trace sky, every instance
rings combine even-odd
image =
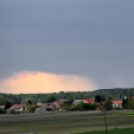
[[[134,53],[134,19],[133,15],[134,11],[134,0],[100,0],[33,0],[0,0],[0,92],[9,93],[43,93],[65,91],[89,91],[108,88],[127,88],[134,87],[134,59],[133,61]]]

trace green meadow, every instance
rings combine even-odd
[[[112,129],[108,130],[108,134],[134,134],[134,128],[115,128],[117,129]],[[107,132],[103,130],[104,131],[96,131],[81,133],[74,133],[77,134],[104,134]]]

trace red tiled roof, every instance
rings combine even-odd
[[[123,102],[121,101],[113,101],[113,104],[121,104]]]
[[[52,106],[50,107],[55,107],[56,105],[54,102],[50,104]]]
[[[60,105],[65,101],[55,101],[54,103],[58,104],[56,105]]]
[[[15,104],[9,109],[21,108],[26,107],[26,104]]]
[[[51,103],[50,106],[53,107],[60,107],[61,105],[64,101],[55,101]]]
[[[50,103],[44,103],[43,106],[48,107],[50,106]]]
[[[89,103],[95,102],[94,101],[94,100],[85,100]]]
[[[0,108],[3,109],[5,108],[5,105],[0,105]]]

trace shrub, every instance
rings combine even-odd
[[[96,110],[97,106],[97,104],[95,103],[90,103],[89,106],[89,110]]]
[[[6,110],[0,108],[0,114],[5,114],[6,112]]]
[[[128,99],[123,99],[122,102],[122,107],[125,109],[129,108],[128,107]]]
[[[27,112],[29,112],[33,113],[34,112],[36,108],[40,108],[40,106],[36,105],[32,106],[34,105],[27,105]]]
[[[134,99],[133,99],[128,102],[128,103],[130,107],[130,108],[134,109]]]
[[[76,110],[80,111],[91,110],[95,110],[97,106],[95,103],[89,103],[91,104],[84,103],[80,103],[74,107],[73,110],[74,110],[78,111]]]
[[[13,109],[9,112],[12,114],[19,114],[19,112],[18,112]]]
[[[61,106],[62,108],[67,110],[71,110],[72,102],[70,101],[64,101]]]

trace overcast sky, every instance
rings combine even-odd
[[[60,0],[0,0],[0,80],[2,81],[8,79],[14,75],[25,71],[30,72],[39,72],[67,76],[76,76],[88,79],[94,83],[97,88],[134,87],[134,21],[134,0]],[[0,89],[1,92],[5,89]]]

